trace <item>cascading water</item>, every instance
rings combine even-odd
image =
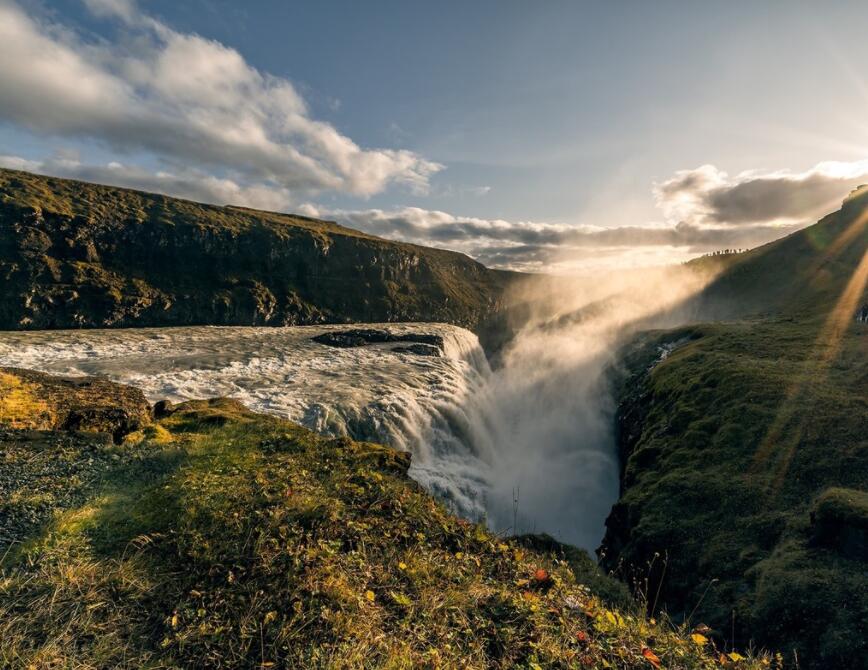
[[[612,429],[614,406],[605,375],[624,336],[662,311],[669,316],[656,325],[674,325],[671,307],[705,283],[701,277],[683,270],[636,277],[628,284],[605,283],[610,294],[595,294],[586,282],[578,285],[558,280],[559,293],[534,294],[528,300],[540,311],[535,319],[529,319],[504,352],[501,365],[492,372],[475,335],[461,328],[440,324],[375,325],[397,335],[415,333],[439,335],[445,344],[442,357],[395,351],[395,343],[370,344],[354,348],[333,348],[310,339],[322,332],[344,330],[345,325],[276,328],[216,327],[0,333],[0,365],[32,368],[67,375],[101,374],[141,388],[152,401],[232,396],[255,410],[281,415],[320,432],[385,443],[413,454],[411,476],[467,518],[484,519],[499,533],[547,532],[562,540],[593,551],[603,536],[605,519],[618,493],[618,466]]]

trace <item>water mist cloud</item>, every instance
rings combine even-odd
[[[703,287],[710,278],[683,267],[612,274],[611,281],[600,282],[576,278],[554,278],[530,279],[516,288],[514,299],[531,309],[531,315],[502,356],[501,364],[491,374],[487,394],[477,401],[478,424],[488,426],[492,454],[488,467],[487,515],[495,531],[547,532],[564,541],[594,551],[603,536],[604,522],[619,491],[619,467],[614,434],[615,401],[611,392],[611,374],[617,364],[617,350],[638,328],[674,326],[681,320],[673,307]]]

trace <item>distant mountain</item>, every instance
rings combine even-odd
[[[323,220],[235,207],[212,206],[154,194],[0,169],[0,329],[192,325],[196,324],[273,325],[337,322],[442,321],[473,328],[498,308],[503,291],[515,274],[489,269],[459,253],[385,240]]]
[[[622,464],[622,495],[610,515],[601,554],[605,566],[639,580],[656,603],[676,617],[710,625],[717,640],[746,647],[752,641],[782,651],[790,667],[868,669],[868,641],[863,630],[868,617],[868,324],[861,319],[868,299],[868,188],[853,192],[841,209],[800,232],[746,253],[695,261],[694,265],[723,263],[719,276],[686,308],[699,318],[699,325],[644,334],[625,354],[627,373],[621,381],[618,427]]]

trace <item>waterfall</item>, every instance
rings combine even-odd
[[[618,467],[613,432],[614,404],[605,375],[623,338],[698,289],[704,280],[682,268],[598,283],[561,281],[533,287],[527,302],[538,312],[525,323],[502,356],[502,364],[492,371],[475,335],[461,328],[442,324],[384,324],[369,326],[400,335],[424,333],[442,338],[442,356],[419,355],[387,342],[340,349],[312,341],[313,336],[346,326],[314,326],[278,328],[212,327],[0,333],[0,365],[26,367],[67,375],[99,374],[141,388],[152,401],[165,398],[174,401],[221,396],[236,398],[254,410],[276,414],[323,433],[388,444],[412,454],[410,475],[464,517],[486,521],[493,530],[506,533],[547,532],[562,540],[593,551],[602,537],[605,519],[618,493]]]

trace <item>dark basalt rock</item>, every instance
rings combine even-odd
[[[376,329],[350,329],[343,331],[334,331],[323,333],[312,338],[312,340],[324,345],[342,348],[348,348],[359,347],[377,343],[408,342],[420,344],[438,350],[438,356],[444,347],[444,341],[441,336],[432,334],[413,333],[407,334],[395,334],[386,330]],[[435,355],[426,350],[423,355]],[[412,353],[420,353],[420,351],[412,351]]]

